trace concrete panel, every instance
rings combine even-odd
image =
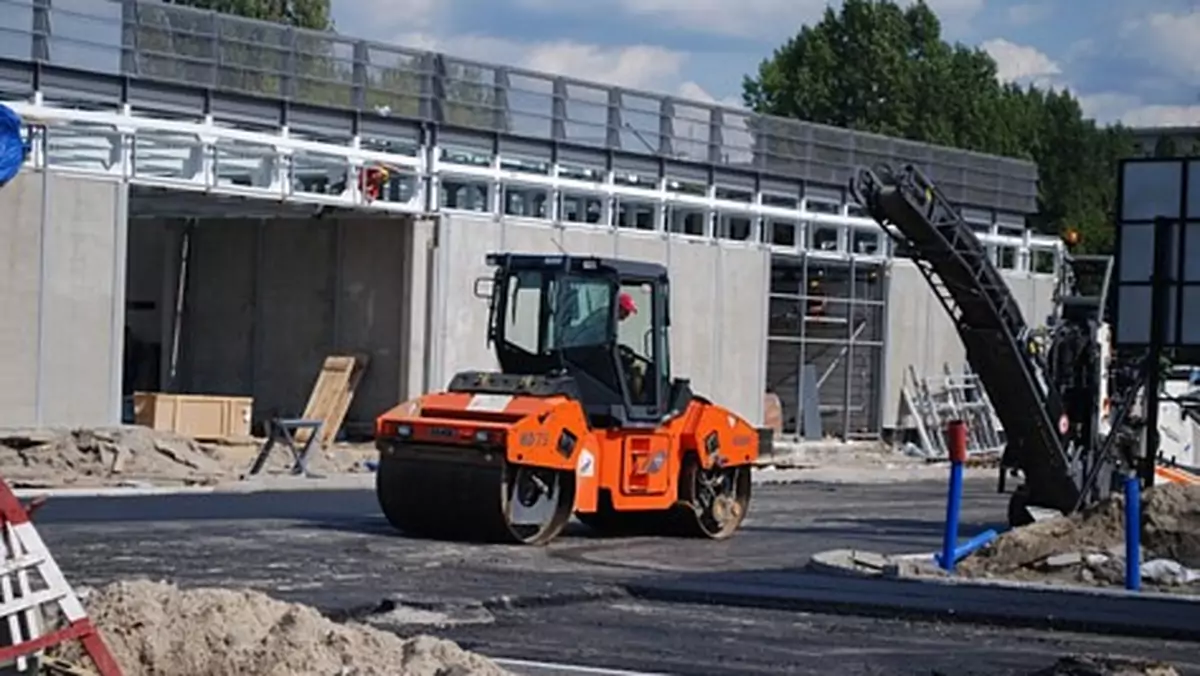
[[[0,212],[7,215],[0,305],[5,327],[0,330],[0,349],[4,349],[4,363],[0,368],[0,426],[42,425],[86,426],[112,424],[120,418],[120,358],[124,335],[120,320],[124,303],[124,265],[128,192],[122,184],[112,181],[26,172],[0,189]]]
[[[502,230],[491,218],[457,214],[443,217],[440,224],[437,263],[438,296],[434,308],[435,316],[437,355],[430,376],[430,389],[437,390],[445,388],[456,372],[475,369],[486,370],[495,369],[495,358],[486,343],[487,327],[487,303],[474,295],[474,279],[491,274],[485,262],[486,254],[502,250]]]
[[[114,181],[75,178],[50,173],[49,195],[51,203],[44,231],[47,269],[44,278],[46,293],[43,320],[43,422],[47,424],[92,425],[115,422],[120,412],[120,361],[123,330],[124,288],[127,218],[127,187]]]
[[[730,408],[756,425],[762,424],[766,357],[766,317],[768,310],[768,277],[765,273],[771,263],[768,251],[756,248],[732,246],[721,246],[716,249],[716,285],[714,314],[717,320],[711,334],[715,337],[714,389],[707,394],[713,400]],[[688,330],[691,319],[685,316],[681,322],[677,316],[675,330]]]
[[[883,417],[884,427],[892,427],[905,424],[898,420],[904,374],[911,364],[918,376],[933,379],[941,377],[945,363],[957,372],[966,364],[965,350],[949,317],[914,264],[907,259],[897,259],[890,265],[887,313],[888,344],[886,348]],[[1001,275],[1007,282],[1028,325],[1041,326],[1053,308],[1054,277],[1017,272],[1002,271]]]
[[[437,221],[433,219],[416,219],[404,231],[405,260],[408,264],[403,279],[404,288],[401,330],[401,345],[402,355],[399,387],[397,402],[407,400],[430,390],[429,375],[434,351],[431,339],[433,326],[429,313],[435,302],[436,287],[435,266]]]
[[[619,258],[669,265],[669,247],[668,240],[662,235],[629,230],[619,230],[614,234],[615,240],[614,255]],[[607,249],[603,254],[608,255]]]
[[[339,222],[337,229],[339,259],[337,267],[337,297],[333,306],[334,350],[366,353],[371,361],[354,398],[348,416],[351,420],[369,421],[401,400],[403,333],[407,309],[408,232],[411,228],[407,220],[361,219]]]
[[[257,331],[267,328],[257,326],[255,283],[259,223],[255,221],[223,220],[200,222],[185,230],[189,241],[179,359],[179,377],[175,391],[190,393],[229,396],[255,396],[253,354]],[[170,300],[175,296],[180,250],[175,247],[164,254],[170,255],[169,278],[162,284]],[[164,345],[171,345],[171,333],[164,336]],[[167,306],[172,308],[174,301],[168,300]]]
[[[258,272],[257,328],[259,333],[254,363],[254,390],[257,408],[265,411],[265,405],[284,415],[302,414],[324,359],[333,351],[335,335],[334,308],[338,253],[337,223],[323,221],[295,222],[287,220],[268,220],[261,227],[260,241],[262,265]]]
[[[718,400],[724,400],[723,389],[718,381],[717,364],[717,343],[720,339],[721,309],[717,300],[722,280],[718,268],[718,248],[712,244],[683,240],[669,241],[668,258],[672,298],[672,330],[671,341],[672,373],[677,376],[689,378],[695,391]]]
[[[618,238],[615,232],[606,228],[574,226],[567,226],[562,229],[561,234],[563,248],[571,254],[584,253],[589,253],[602,256],[616,256]]]
[[[38,383],[38,318],[40,275],[40,251],[43,196],[43,177],[42,173],[24,172],[0,189],[0,213],[5,214],[4,246],[0,247],[0,315],[5,320],[0,323],[0,404],[0,426],[31,425],[37,417],[36,390]]]

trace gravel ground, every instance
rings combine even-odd
[[[731,541],[719,543],[651,538],[598,539],[579,526],[547,548],[460,545],[407,539],[385,525],[370,491],[298,491],[127,498],[52,499],[38,514],[39,529],[72,582],[97,585],[134,574],[165,578],[182,585],[250,586],[287,600],[307,603],[342,617],[355,616],[399,633],[427,632],[421,621],[441,625],[435,633],[490,655],[684,674],[931,674],[1010,674],[1044,668],[1061,654],[1097,651],[1171,660],[1184,673],[1200,673],[1195,645],[823,615],[648,603],[622,596],[621,582],[666,571],[741,570],[801,567],[812,553],[836,547],[856,547],[889,553],[935,548],[943,511],[943,481],[885,484],[808,483],[758,487],[745,529]],[[996,495],[991,480],[969,480],[963,531],[977,532],[1003,518],[1006,496]]]

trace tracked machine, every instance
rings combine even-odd
[[[1008,521],[1015,526],[1031,521],[1030,507],[1041,507],[1069,514],[1106,498],[1118,484],[1118,470],[1132,462],[1142,438],[1130,411],[1140,383],[1123,371],[1110,364],[1107,321],[1112,260],[1108,257],[1067,256],[1055,299],[1055,309],[1043,336],[1026,322],[1006,282],[991,261],[986,247],[932,182],[911,164],[896,172],[890,167],[860,168],[849,184],[852,195],[908,254],[956,326],[971,367],[978,374],[1004,428],[1006,445],[1001,461],[999,488],[1003,493],[1007,476],[1020,473],[1024,481],[1009,498]]]
[[[759,455],[760,433],[744,419],[692,391],[688,380],[672,377],[669,353],[670,302],[668,273],[662,265],[585,256],[503,253],[486,256],[494,275],[476,281],[476,295],[488,301],[488,340],[499,365],[499,372],[460,372],[453,377],[447,389],[404,402],[376,419],[376,443],[380,453],[376,489],[381,510],[395,528],[420,537],[544,545],[558,536],[573,514],[586,524],[601,531],[631,530],[724,539],[735,533],[746,515],[751,495],[750,468]]]

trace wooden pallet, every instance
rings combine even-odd
[[[302,417],[306,420],[321,420],[323,424],[320,441],[322,448],[327,448],[334,440],[343,423],[356,391],[369,362],[369,356],[361,355],[331,355],[326,358],[318,375]],[[295,440],[302,445],[308,441],[311,430],[301,429],[296,431]]]

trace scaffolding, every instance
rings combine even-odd
[[[813,255],[790,256],[776,255],[772,261],[767,390],[780,398],[782,433],[800,440],[837,439],[879,439],[882,420],[879,407],[882,392],[885,298],[880,263],[857,260],[844,262]]]
[[[942,431],[951,420],[961,420],[967,422],[968,436],[968,456],[976,458],[998,458],[1003,451],[1005,439],[1002,427],[978,375],[972,372],[969,366],[964,365],[960,373],[954,373],[949,364],[943,364],[943,375],[931,385],[930,379],[918,377],[912,364],[906,370],[902,387],[902,403],[911,419],[920,445],[914,451],[911,446],[908,451],[930,459],[948,459],[948,451]]]

